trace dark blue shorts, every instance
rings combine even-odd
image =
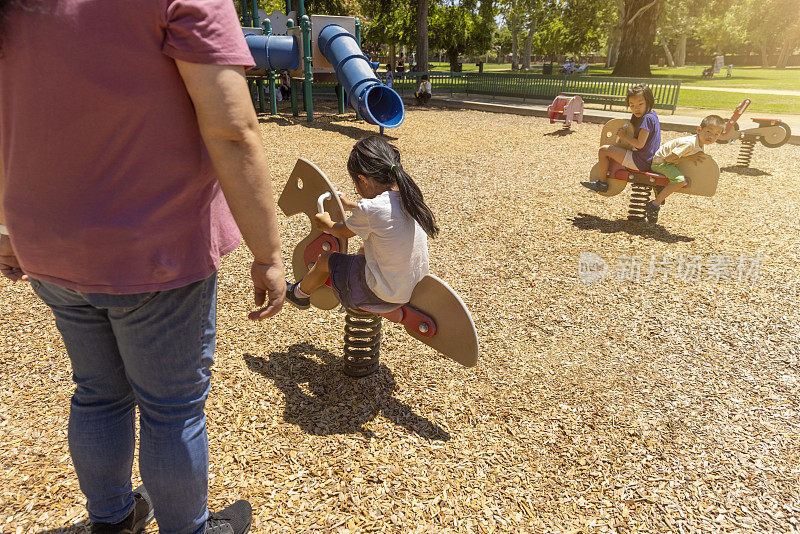
[[[343,254],[334,252],[328,259],[331,284],[340,302],[345,308],[354,309],[373,306],[383,307],[400,306],[400,304],[386,302],[377,297],[367,285],[365,272],[366,260],[364,255]]]

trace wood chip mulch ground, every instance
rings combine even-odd
[[[432,271],[458,291],[472,312],[479,334],[481,361],[475,369],[460,368],[385,321],[380,371],[360,380],[342,375],[343,313],[286,309],[276,318],[258,325],[245,320],[251,305],[248,252],[243,246],[224,260],[219,287],[219,330],[213,386],[207,407],[211,457],[210,507],[217,509],[239,498],[248,498],[254,506],[253,532],[797,532],[800,528],[800,200],[800,148],[791,145],[772,150],[758,145],[750,170],[732,168],[739,145],[716,146],[712,153],[724,170],[714,198],[675,195],[667,201],[657,225],[626,221],[628,193],[605,199],[578,186],[596,159],[600,125],[581,124],[565,135],[545,119],[469,111],[410,108],[402,128],[389,132],[442,226],[441,237],[430,242]],[[68,453],[66,430],[71,383],[70,366],[49,312],[25,284],[2,282],[0,296],[0,532],[81,532],[87,516]],[[354,142],[376,129],[352,118],[321,114],[312,125],[298,119],[261,117],[277,195],[299,156],[310,158],[347,192],[353,191],[344,164]],[[280,216],[286,262],[296,242],[307,234],[308,220]],[[580,259],[598,269],[579,271]],[[665,131],[664,141],[680,135]]]

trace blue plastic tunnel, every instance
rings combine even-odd
[[[293,69],[297,69],[299,65],[299,56],[300,58],[299,46],[296,38],[292,36],[270,35],[269,36],[248,34],[245,38],[248,46],[257,68],[262,68],[268,70]]]
[[[362,52],[354,36],[337,24],[329,24],[319,33],[317,45],[324,56],[333,66],[338,80],[348,95],[348,101],[369,123],[388,128],[395,128],[401,125],[404,119],[404,106],[401,98],[394,90],[384,85],[375,75],[368,60]]]

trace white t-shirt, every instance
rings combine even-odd
[[[432,86],[430,81],[422,81],[419,86],[418,93],[432,93]]]
[[[664,163],[666,156],[672,153],[681,158],[690,156],[700,152],[704,152],[703,148],[699,143],[699,138],[696,134],[694,135],[681,137],[668,142],[664,144],[658,149],[654,155],[652,162],[654,164]]]
[[[396,191],[387,191],[371,199],[362,199],[345,223],[348,228],[363,239],[366,262],[366,282],[375,295],[387,302],[404,304],[408,302],[415,285],[429,272],[429,262],[427,246],[427,236],[422,228],[403,208],[400,193]]]

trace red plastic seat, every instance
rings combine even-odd
[[[613,160],[609,170],[609,177],[615,179],[630,182],[642,183],[652,185],[665,186],[669,184],[669,179],[663,175],[655,173],[629,169],[614,161]]]

